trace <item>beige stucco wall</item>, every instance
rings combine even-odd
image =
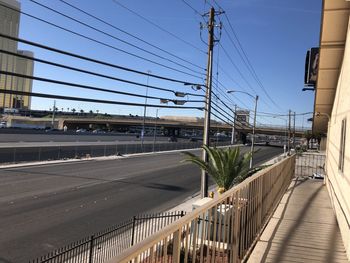
[[[326,167],[328,180],[327,181],[327,185],[335,211],[346,249],[348,257],[350,258],[350,186],[350,23],[349,25],[343,62],[341,72],[339,77],[337,89],[329,127],[327,156]],[[345,156],[344,171],[342,172],[338,169],[340,146],[341,130],[341,126],[343,118],[347,119],[345,150]]]

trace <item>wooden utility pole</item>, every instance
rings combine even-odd
[[[212,78],[213,51],[214,43],[215,11],[213,7],[210,10],[209,16],[208,29],[209,33],[208,40],[208,60],[207,65],[206,88],[206,92],[204,120],[203,145],[210,146],[210,137],[209,133],[210,129],[210,124],[211,102]],[[202,169],[201,180],[201,198],[208,197],[208,174]],[[202,161],[208,162],[208,157],[207,153],[203,148],[202,157]]]

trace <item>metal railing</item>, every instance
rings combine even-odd
[[[34,146],[12,147],[0,147],[0,164],[6,164],[28,162],[73,159],[87,158],[131,154],[156,152],[189,149],[200,148],[203,144],[200,142],[177,142],[171,143],[165,142],[167,143],[158,143],[154,145],[150,143],[142,145],[139,143],[117,144],[114,143],[98,145],[94,144],[89,145],[75,144],[63,146]],[[223,146],[228,145],[231,143],[226,141],[224,142],[214,142],[213,144],[217,146]]]
[[[82,263],[101,263],[106,261],[109,259],[118,255],[128,248],[140,242],[146,238],[152,235],[166,226],[172,223],[185,215],[185,211],[177,211],[175,212],[170,212],[155,214],[134,216],[133,218],[118,225],[73,243],[65,247],[56,250],[42,257],[29,261],[31,263],[61,263],[65,262],[73,263],[77,262]]]
[[[259,172],[226,192],[221,196],[198,208],[167,227],[142,241],[108,262],[112,263],[123,262],[195,262],[240,262],[249,252],[278,203],[288,187],[294,175],[295,163],[295,154]]]
[[[321,176],[325,174],[325,158],[326,158],[325,154],[314,152],[316,153],[308,152],[304,152],[296,155],[296,176],[305,177],[317,177]]]

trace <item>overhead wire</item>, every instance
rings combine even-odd
[[[227,94],[219,88],[219,84],[220,85],[223,87],[224,87],[222,83],[219,80],[219,68],[221,71],[221,67],[219,63],[219,53],[216,61],[217,65],[217,76],[213,78],[217,83],[212,86],[228,100],[231,101],[232,104],[236,104],[227,96]],[[206,22],[202,14],[191,5],[185,0],[182,0],[182,2],[186,5],[204,20],[204,22]],[[220,100],[222,103],[222,101],[215,92],[216,91],[212,90],[212,94],[214,95],[216,99]],[[237,99],[243,104],[244,104],[238,97]],[[225,105],[229,110],[233,110],[231,109],[225,104]],[[221,46],[218,46],[218,54],[219,52],[219,47]],[[237,83],[239,82],[233,81]],[[227,92],[227,89],[226,90]]]
[[[189,64],[202,70],[206,69],[202,67],[198,65],[197,65],[190,61],[172,53],[162,48],[143,39],[127,31],[120,28],[115,25],[88,12],[64,0],[57,0],[84,14],[95,19],[100,22],[111,27],[112,28],[129,36],[156,49],[165,53],[173,57]]]
[[[233,104],[238,104],[234,102],[226,95],[227,90],[224,86],[219,80],[218,74],[219,75],[218,68],[217,70],[217,74],[216,79],[214,76],[214,80],[218,83],[215,85],[217,86],[213,85],[219,93],[220,93],[228,100]],[[192,6],[185,0],[182,0],[182,2],[183,2],[198,15],[202,17],[202,19],[204,19],[203,17],[198,10],[197,10]],[[232,94],[238,101],[246,107],[249,108],[245,103],[233,94]],[[221,66],[219,64],[219,56],[218,54],[217,61],[217,67],[221,69],[219,70],[222,70]],[[232,79],[232,77],[227,74],[230,78],[232,80],[240,86],[238,82]],[[226,91],[226,92],[221,90],[219,86],[219,85],[223,87]],[[219,53],[220,44],[218,47],[218,51]],[[213,90],[212,92],[214,92]],[[221,20],[220,21],[221,23]]]
[[[277,108],[281,109],[281,108],[271,97],[266,90],[260,79],[257,74],[256,71],[252,65],[252,64],[239,39],[237,34],[234,29],[230,20],[226,13],[224,13],[224,17],[225,17],[232,32],[238,44],[239,48],[236,46],[230,35],[224,27],[224,29],[227,34],[229,38],[229,39],[234,46],[242,60],[255,80],[268,98]],[[222,9],[222,7],[218,4],[216,0],[214,0],[214,2],[218,7]]]
[[[206,54],[208,53],[204,51],[197,47],[191,43],[178,36],[166,29],[153,22],[149,19],[133,10],[122,4],[118,1],[116,0],[112,0],[112,2],[126,10],[140,18],[150,24],[162,31],[170,35],[176,39],[195,49],[200,52],[204,54]]]
[[[171,106],[165,105],[151,104],[133,103],[129,102],[115,101],[96,99],[78,97],[68,96],[49,94],[45,93],[29,92],[21,91],[6,89],[0,89],[0,93],[16,95],[35,97],[47,98],[56,99],[69,100],[74,101],[89,102],[105,104],[121,105],[130,106],[144,107],[144,106],[156,108],[182,109],[192,109],[203,110],[203,108],[201,107],[183,106]]]
[[[104,92],[117,94],[135,97],[139,97],[143,98],[154,99],[170,101],[188,102],[197,103],[202,103],[205,101],[201,100],[178,100],[168,98],[151,96],[119,91],[107,89],[94,86],[81,84],[77,83],[69,82],[46,78],[27,75],[11,72],[0,70],[0,74],[8,75],[28,79],[44,82],[73,87],[90,90],[92,90]]]
[[[72,57],[91,62],[110,67],[119,69],[125,71],[134,73],[159,79],[176,83],[180,83],[186,85],[191,85],[195,86],[199,84],[198,83],[188,82],[188,81],[176,79],[150,73],[144,72],[130,68],[115,64],[100,60],[96,59],[70,52],[55,48],[44,45],[31,41],[26,40],[24,39],[11,36],[0,33],[0,37],[2,37],[29,45],[48,50],[52,52],[58,53]]]
[[[107,36],[123,43],[132,47],[159,58],[172,63],[176,65],[184,68],[194,73],[198,74],[203,75],[203,72],[200,72],[186,66],[170,59],[164,57],[160,55],[153,52],[147,50],[131,43],[115,36],[109,33],[92,26],[87,23],[83,22],[80,20],[66,14],[61,11],[58,11],[48,6],[38,2],[34,0],[28,0],[31,2],[55,13],[77,23],[93,30]]]
[[[58,25],[53,23],[46,20],[30,14],[20,10],[15,9],[0,3],[0,6],[2,6],[32,18],[62,30],[68,32],[72,34],[88,40],[104,46],[117,51],[122,52],[129,55],[137,58],[151,63],[168,69],[174,71],[190,76],[195,78],[202,79],[202,78],[196,75],[182,71],[155,61],[146,58],[135,54],[116,47],[106,43],[90,37],[84,35],[72,30]]]
[[[113,76],[103,74],[82,69],[62,64],[49,61],[41,59],[40,58],[27,56],[22,54],[0,49],[0,53],[2,53],[22,58],[53,66],[78,72],[100,77],[117,81],[125,83],[157,90],[174,93],[173,94],[175,95],[180,92],[175,91],[175,90],[163,88],[151,85],[149,85],[132,81],[115,77]],[[205,97],[204,95],[185,92],[183,92],[184,94],[185,95],[201,97]]]

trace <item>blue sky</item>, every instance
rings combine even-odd
[[[321,10],[321,0],[296,0],[290,1],[282,0],[217,0],[218,4],[224,9],[249,59],[268,94],[279,107],[274,106],[251,75],[230,41],[230,37],[235,40],[224,14],[217,18],[217,23],[222,22],[225,29],[221,33],[220,43],[224,50],[217,44],[214,50],[214,73],[217,74],[217,62],[220,67],[219,73],[220,89],[225,92],[224,88],[240,90],[260,95],[258,111],[262,112],[285,113],[290,109],[299,113],[313,111],[313,92],[302,92],[303,84],[305,52],[311,47],[318,46]],[[122,4],[196,47],[196,49],[153,26],[123,8],[112,0],[66,0],[70,3],[122,29],[202,68],[206,68],[207,30],[203,29],[201,40],[199,24],[204,20],[181,0],[127,0],[117,0]],[[199,83],[203,83],[203,76],[138,50],[62,17],[27,0],[21,0],[22,10],[36,16],[100,41],[157,62],[199,76],[194,77],[171,70],[100,45],[22,15],[20,27],[20,37],[46,45],[131,68],[144,72],[150,70],[153,74]],[[104,79],[36,63],[34,75],[128,92],[145,94],[145,88]],[[135,45],[173,60],[204,74],[203,70],[188,64],[117,31],[63,4],[57,0],[35,0],[41,3],[98,28]],[[45,59],[121,78],[143,83],[147,83],[147,76],[134,74],[82,61],[21,44],[20,48],[34,51],[36,57]],[[33,91],[91,98],[144,103],[144,99],[112,94],[107,94],[34,81]],[[132,107],[63,101],[57,100],[58,108],[91,110],[116,114],[133,114],[142,115],[143,107]],[[237,103],[240,107],[253,109],[253,100],[248,96],[237,93],[228,100],[222,95],[218,96],[230,105]],[[184,92],[198,92],[179,84],[149,78],[149,84]],[[161,109],[158,115],[182,115],[203,117],[203,112],[196,110],[187,110]],[[208,0],[185,0],[194,8],[202,14],[208,11],[213,2]],[[32,107],[36,109],[49,109],[53,105],[53,100],[33,98]],[[172,94],[149,89],[149,95],[170,98],[175,98]],[[284,120],[262,117],[258,117],[260,123],[276,123],[285,124]],[[298,117],[297,124],[306,125],[306,118]],[[157,109],[148,108],[147,115],[154,116]],[[186,106],[203,106],[197,103],[187,103]],[[239,69],[244,78],[234,68],[232,60]],[[149,103],[158,104],[158,100],[149,100]],[[193,96],[188,99],[199,99]]]

